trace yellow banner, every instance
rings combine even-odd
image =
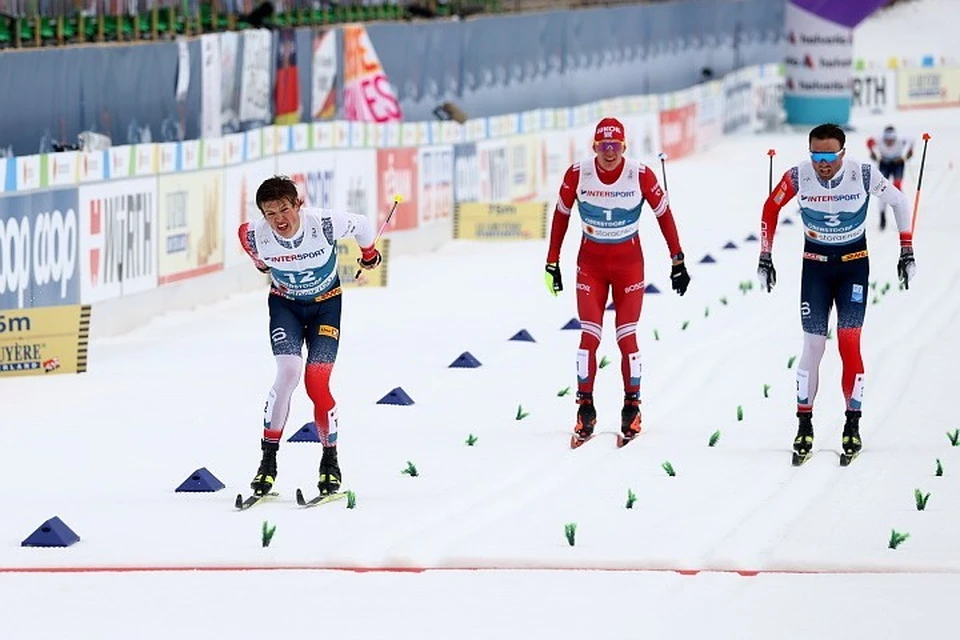
[[[542,239],[546,237],[547,212],[547,204],[543,202],[525,202],[521,203],[461,203],[456,206],[454,217],[454,239],[493,240],[517,240]]]
[[[200,171],[165,175],[158,177],[159,243],[158,261],[159,273],[158,282],[162,285],[217,271],[223,269],[224,251],[222,236],[222,171]]]
[[[87,305],[51,306],[0,312],[0,378],[27,375],[45,375],[53,373],[81,373],[87,370],[87,347],[91,307]]]
[[[362,256],[358,244],[352,239],[337,240],[337,251],[338,269],[341,285],[345,287],[386,287],[388,283],[388,269],[390,250],[390,238],[381,238],[377,244],[382,256],[382,263],[375,269],[370,271],[360,269],[357,259]],[[361,272],[359,278],[356,277],[358,270]]]
[[[899,109],[909,109],[960,106],[960,67],[933,67],[931,68],[918,68],[902,69],[897,72],[897,90],[898,98],[897,105]]]

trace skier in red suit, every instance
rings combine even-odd
[[[573,165],[565,172],[553,218],[545,270],[547,289],[554,295],[564,290],[558,261],[574,202],[578,205],[583,230],[577,262],[576,292],[581,338],[577,356],[578,404],[577,421],[571,445],[575,447],[592,436],[596,423],[596,411],[593,404],[593,387],[597,367],[596,354],[601,339],[602,321],[608,294],[611,289],[616,319],[616,338],[622,356],[621,367],[624,389],[624,404],[621,414],[621,445],[634,438],[641,430],[640,395],[641,363],[636,334],[645,289],[643,256],[638,233],[642,204],[649,203],[665,240],[672,260],[671,280],[673,289],[681,296],[686,292],[690,279],[685,264],[676,226],[667,198],[652,170],[637,160],[624,157],[626,148],[624,127],[617,119],[605,118],[597,124],[594,139],[595,156]]]

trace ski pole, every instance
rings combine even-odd
[[[393,204],[386,218],[380,227],[375,237],[373,245],[375,246],[377,242],[380,238],[400,202],[402,202],[402,196],[398,194],[393,197]],[[358,269],[355,275],[355,280],[361,276],[362,269]]]
[[[917,184],[911,224],[911,236],[914,230],[917,218],[922,180],[924,170],[925,160],[928,142],[931,137],[928,133],[923,133],[922,137],[924,142]]]
[[[662,172],[663,184],[663,188],[664,192],[668,192],[667,182],[667,178],[665,166],[665,161],[668,157],[666,153],[660,152],[657,157],[660,159]]]
[[[773,192],[773,177],[774,157],[776,153],[775,149],[769,149],[767,153],[769,157],[769,164],[768,187],[768,194]]]

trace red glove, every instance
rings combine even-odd
[[[371,270],[376,268],[382,261],[382,256],[375,246],[368,247],[361,247],[361,257],[357,261],[362,269]]]

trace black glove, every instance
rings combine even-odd
[[[685,262],[682,259],[678,262],[674,262],[672,265],[670,278],[673,290],[681,296],[685,294],[691,279],[685,266]]]
[[[770,293],[776,284],[777,279],[775,270],[770,252],[761,252],[759,260],[757,273],[761,287]]]
[[[549,292],[555,296],[563,290],[562,277],[557,263],[547,263],[545,266],[545,283]]]
[[[909,285],[915,276],[916,268],[914,253],[912,247],[901,247],[901,251],[897,269],[900,283],[905,289],[909,289]]]

